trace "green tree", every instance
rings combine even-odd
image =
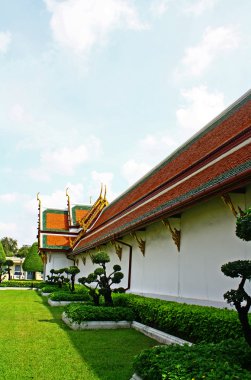
[[[31,246],[27,245],[23,245],[22,247],[18,249],[18,251],[16,255],[17,256],[22,258],[27,256],[28,253]]]
[[[9,237],[5,237],[1,239],[1,242],[5,251],[6,256],[8,257],[15,256],[18,251],[18,245],[17,240],[13,239]]]
[[[250,281],[251,279],[251,260],[236,260],[238,261],[229,262],[221,266],[221,271],[227,276],[233,278],[241,278],[239,285],[237,289],[232,289],[224,294],[224,299],[226,299],[228,303],[233,303],[238,313],[238,315],[242,328],[244,336],[248,344],[251,346],[251,327],[249,321],[249,316],[248,316],[251,305],[251,298],[247,292],[245,288],[245,284],[247,280]],[[245,241],[251,241],[251,207],[247,210],[241,212],[237,219],[236,224],[236,236]]]
[[[113,306],[112,292],[116,290],[111,288],[112,284],[119,284],[124,276],[122,272],[120,272],[121,268],[119,265],[113,265],[113,272],[109,275],[107,274],[106,269],[106,264],[111,260],[106,252],[100,252],[93,257],[93,263],[98,264],[101,268],[96,268],[93,273],[89,274],[88,277],[83,277],[77,280],[84,285],[89,289],[89,295],[93,298],[94,304],[99,305],[99,299],[101,295],[104,297],[106,307],[107,306]],[[93,283],[96,283],[96,286],[94,288],[90,285]]]
[[[70,291],[73,292],[75,291],[75,279],[76,275],[80,272],[79,268],[76,266],[70,266],[69,268],[65,268],[64,270],[67,275],[70,275],[70,279],[69,286]]]
[[[41,258],[38,253],[38,244],[36,243],[34,243],[30,248],[28,253],[26,257],[22,266],[24,271],[31,272],[33,272],[33,276],[35,279],[35,272],[42,272],[43,270],[43,263]]]
[[[10,272],[11,268],[14,264],[15,263],[11,260],[6,260],[4,264],[4,265],[8,267],[7,268],[6,270],[8,274],[8,280],[11,280]]]
[[[4,278],[4,276],[6,272],[5,267],[4,269],[4,264],[6,260],[6,258],[5,251],[1,242],[0,240],[0,284]]]

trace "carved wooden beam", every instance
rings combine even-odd
[[[121,261],[122,257],[122,247],[115,241],[111,241],[111,244],[114,246],[115,250],[116,253],[120,261]]]
[[[230,194],[226,193],[228,194],[224,194],[220,197],[230,210],[234,216],[234,217],[238,218],[237,217],[239,213],[242,214],[242,212],[243,212],[239,206],[238,207],[238,212],[235,207],[236,206],[234,206],[230,196]]]
[[[144,257],[145,255],[145,242],[146,244],[145,240],[143,240],[140,236],[139,238],[135,232],[132,232],[131,235],[135,240],[137,243],[139,248],[143,255]]]
[[[175,228],[172,228],[172,227],[168,219],[166,220],[162,220],[162,223],[167,227],[171,234],[172,238],[174,242],[177,247],[178,251],[180,251],[181,232],[181,231]]]

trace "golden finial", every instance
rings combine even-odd
[[[39,207],[41,207],[41,200],[39,196],[40,192],[38,192],[37,195],[37,200],[39,204]]]

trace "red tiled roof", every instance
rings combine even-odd
[[[179,152],[173,155],[162,163],[145,178],[137,184],[130,190],[112,203],[104,212],[96,223],[95,228],[101,225],[108,220],[123,211],[127,208],[171,179],[177,176],[194,165],[198,165],[200,161],[220,148],[249,128],[251,124],[251,97],[250,95],[245,104],[238,108],[231,111],[227,118],[221,120],[225,115],[208,128],[199,133],[195,140],[189,143]]]
[[[211,195],[227,186],[232,186],[244,176],[250,179],[251,175],[251,143],[247,141],[251,135],[251,91],[237,102],[170,157],[163,162],[128,191],[106,208],[95,225],[78,244],[74,250],[76,252],[87,249],[108,240],[113,236],[117,236],[134,229],[138,226],[148,223],[164,215],[172,214],[189,204]],[[246,146],[240,147],[243,142]],[[225,153],[229,154],[224,157]]]

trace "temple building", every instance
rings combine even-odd
[[[251,91],[249,91],[228,108],[110,204],[108,204],[104,188],[94,205],[81,205],[71,208],[69,196],[67,192],[67,208],[63,210],[46,209],[42,212],[40,199],[39,203],[39,224],[38,229],[39,249],[45,264],[45,276],[53,268],[57,269],[74,264],[80,268],[80,277],[93,271],[92,255],[101,250],[105,250],[111,258],[111,268],[115,263],[120,264],[125,277],[121,284],[129,292],[179,301],[220,306],[223,302],[223,294],[235,285],[235,281],[223,275],[221,271],[221,265],[229,261],[241,259],[251,259],[251,243],[242,241],[235,235],[236,215],[251,206]]]

